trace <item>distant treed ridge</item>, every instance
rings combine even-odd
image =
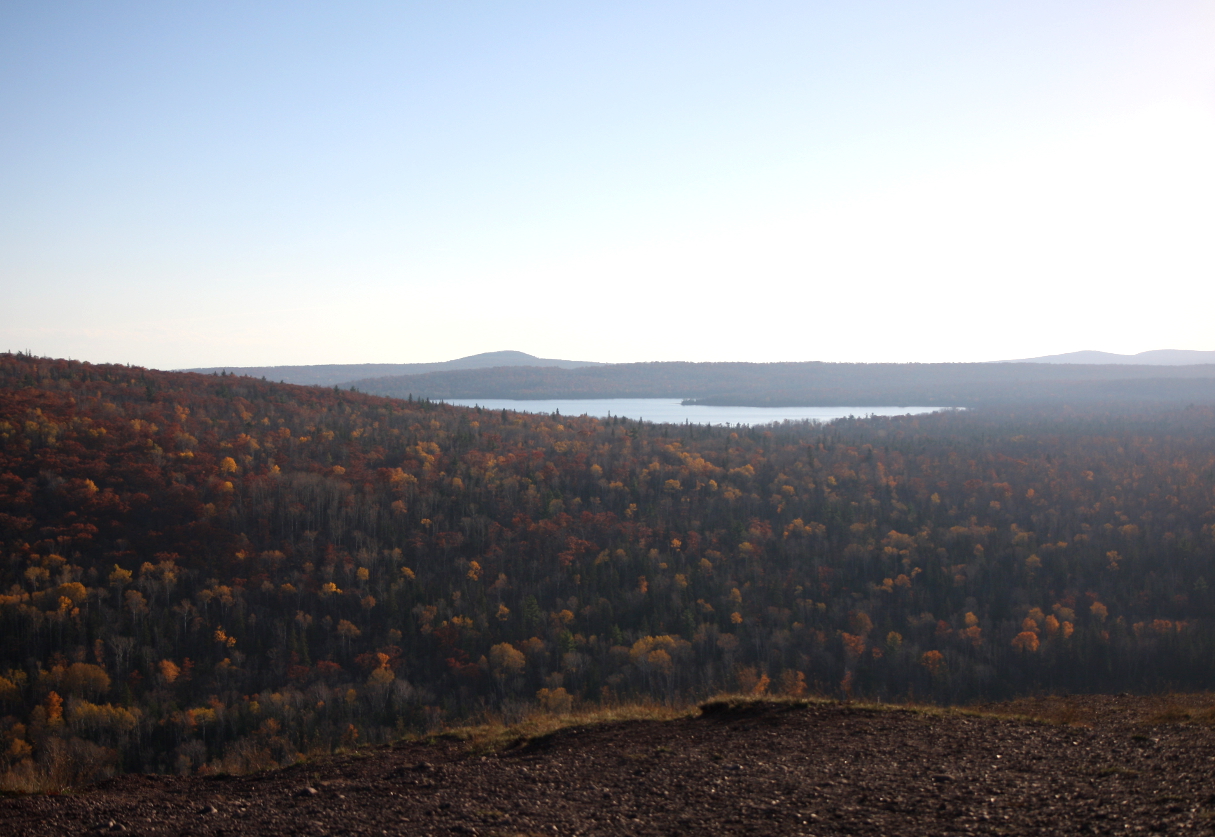
[[[458,370],[362,379],[350,384],[361,391],[397,397],[542,399],[547,398],[681,398],[694,403],[723,406],[867,406],[910,405],[971,407],[986,404],[1140,402],[1215,403],[1215,365],[1157,366],[1018,363],[894,364],[824,363],[662,363],[616,364],[570,369],[527,367]]]

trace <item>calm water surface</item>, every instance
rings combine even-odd
[[[807,420],[822,422],[849,416],[889,416],[927,413],[942,409],[938,407],[904,406],[855,407],[761,407],[682,405],[679,399],[649,398],[615,399],[555,399],[533,400],[501,399],[450,399],[447,403],[463,406],[480,406],[487,409],[551,414],[558,411],[563,415],[600,417],[617,416],[652,422],[672,423],[757,425],[788,420],[794,421]]]

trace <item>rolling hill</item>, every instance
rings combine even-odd
[[[405,376],[446,371],[518,366],[565,368],[573,368],[600,365],[594,362],[539,358],[519,351],[498,351],[477,354],[445,362],[400,364],[342,364],[252,367],[211,367],[180,370],[205,374],[228,373],[279,382],[307,385],[349,385],[353,382],[390,376]]]
[[[1149,365],[1194,365],[1215,363],[1215,351],[1182,350],[1167,349],[1146,351],[1130,355],[1088,350],[1009,361],[1000,361],[1004,363],[1086,364]]]

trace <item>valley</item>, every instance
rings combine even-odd
[[[960,706],[1037,695],[1202,692],[1214,683],[1215,408],[1209,404],[1115,401],[984,406],[958,411],[732,427],[491,410],[218,374],[203,376],[3,354],[0,358],[0,702],[0,787],[13,793],[68,792],[130,773],[205,778],[257,774],[497,719],[507,724],[649,703],[683,711],[723,692],[781,701],[809,699]]]

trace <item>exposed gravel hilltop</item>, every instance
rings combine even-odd
[[[569,728],[486,755],[465,742],[410,743],[311,763],[257,776],[229,778],[124,777],[72,795],[0,799],[0,833],[18,835],[117,833],[149,835],[616,834],[1101,834],[1126,832],[1207,833],[1215,829],[1215,696],[1180,698],[1097,697],[1033,700],[985,708],[994,714],[873,708],[846,704],[710,703],[699,716],[670,721],[613,723]],[[1047,717],[1034,721],[1011,713]]]

